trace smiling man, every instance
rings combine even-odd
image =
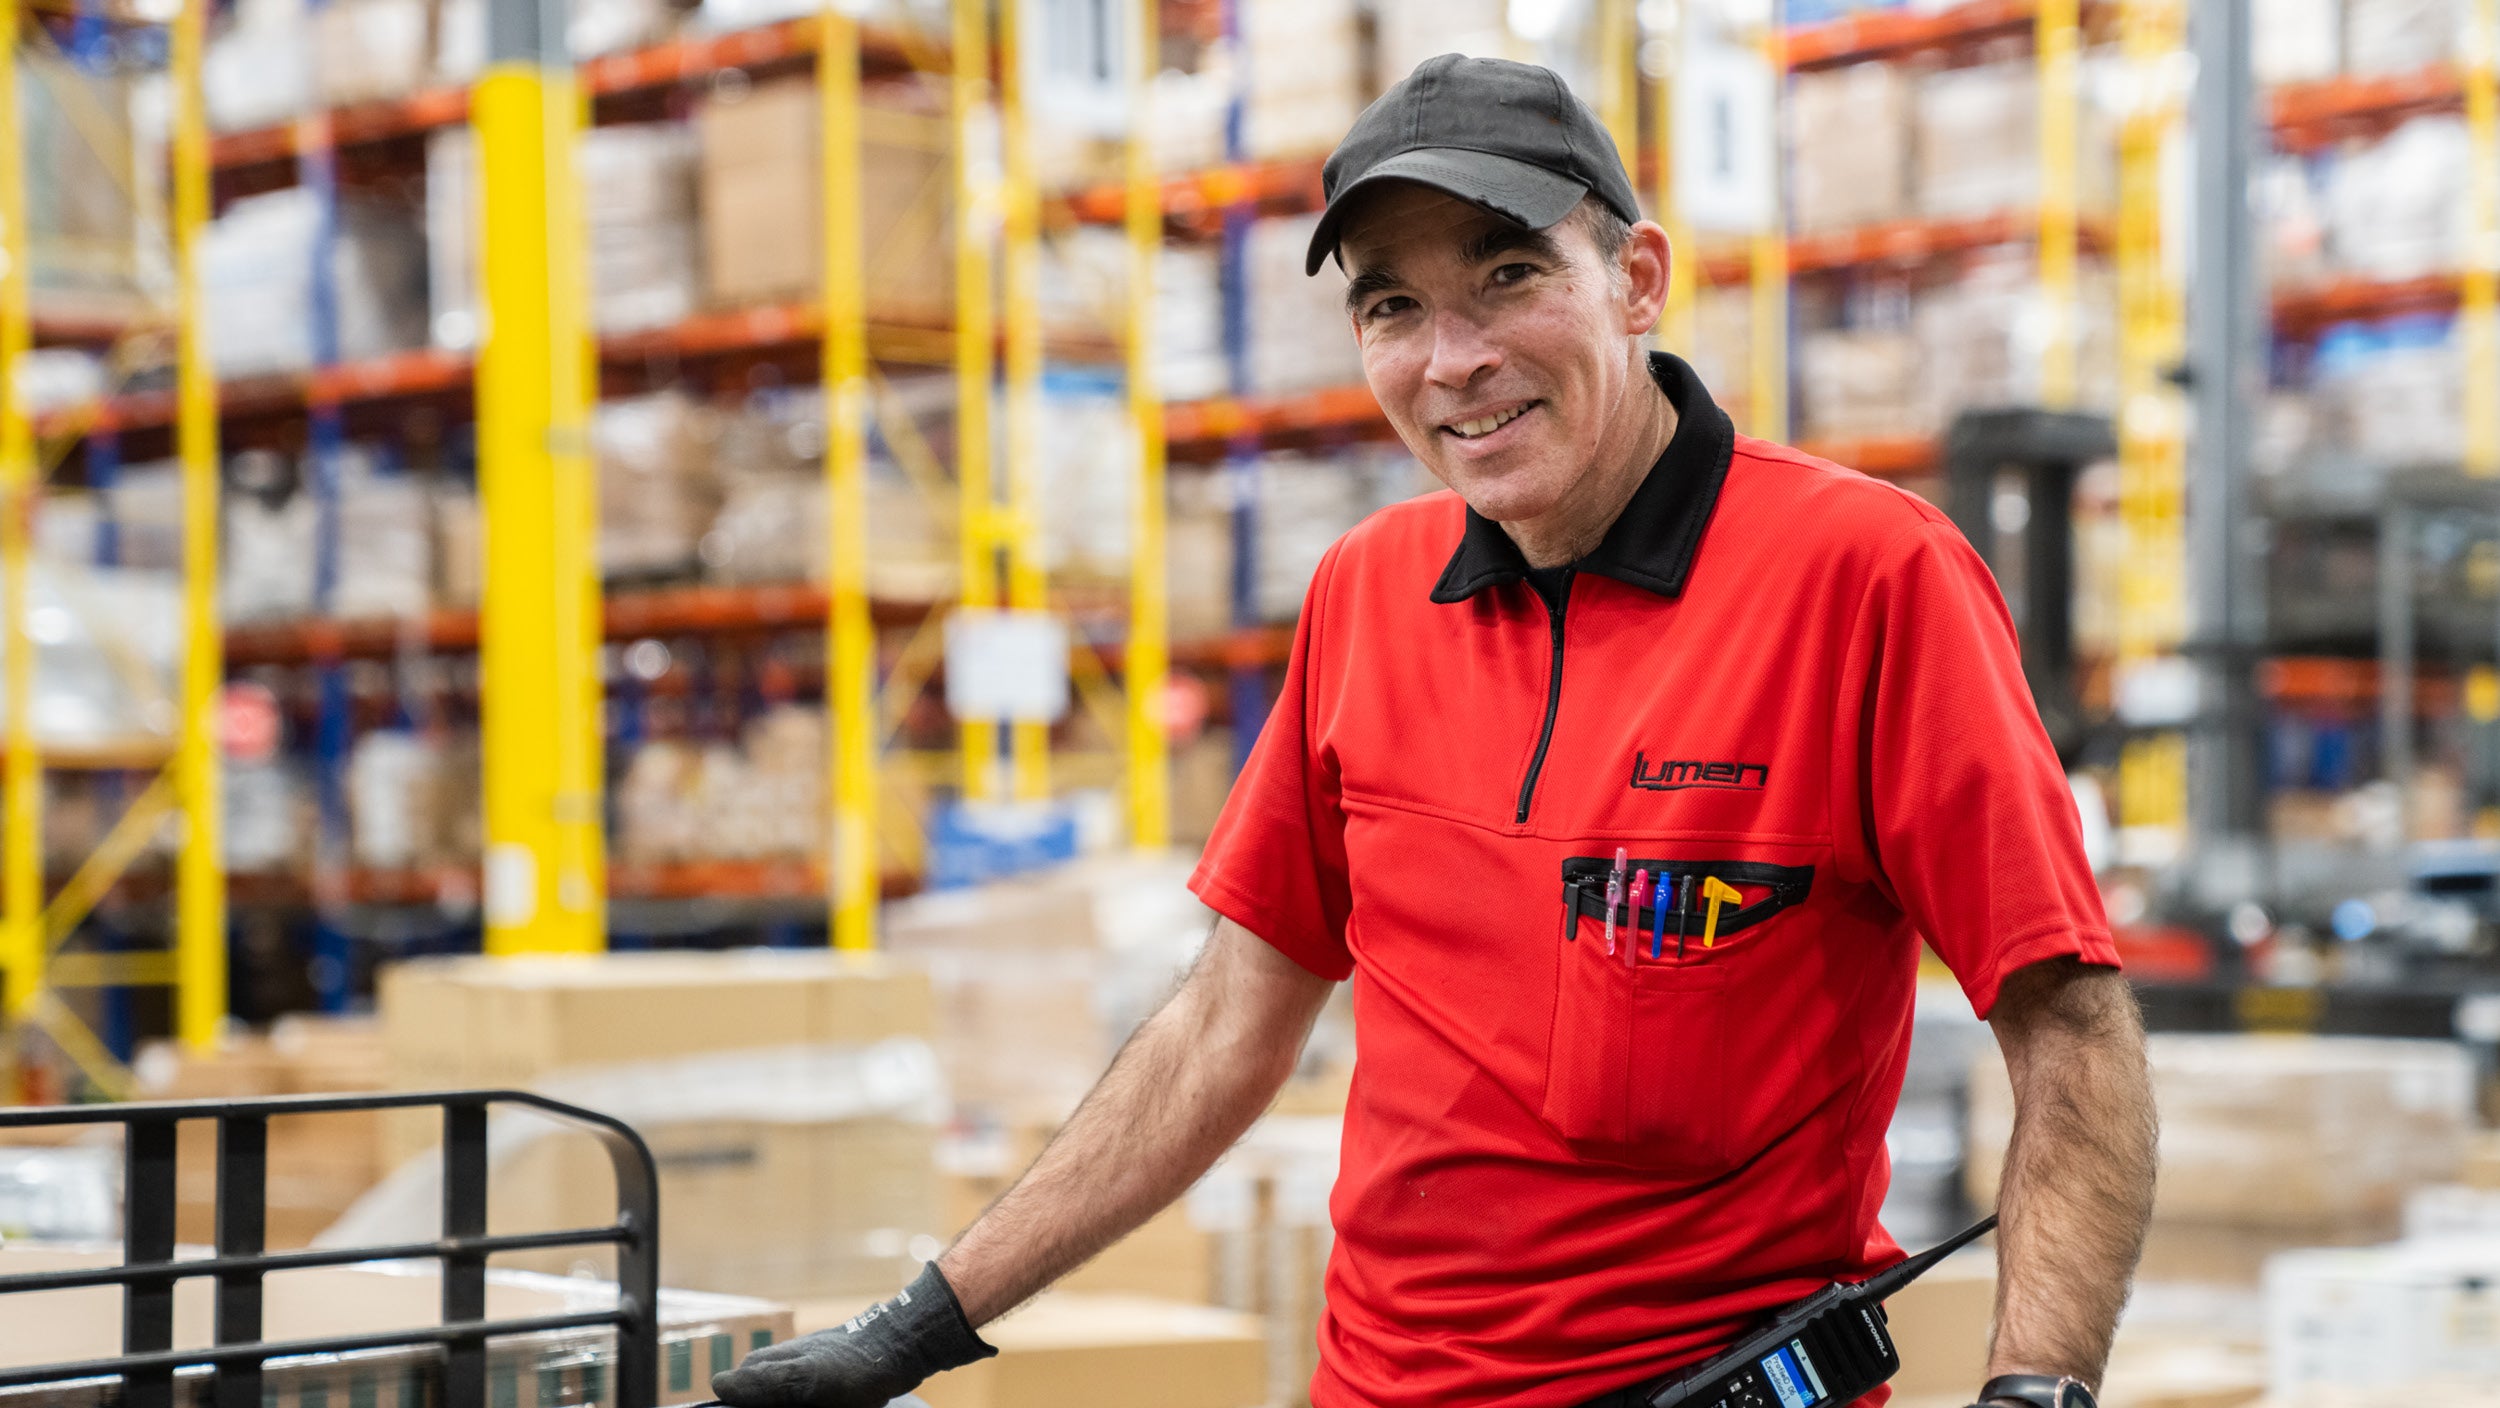
[[[1864,1278],[1902,1254],[1878,1223],[1922,941],[1942,958],[2001,1039],[2018,1104],[2002,1196],[1997,1317],[1983,1399],[2035,1408],[2089,1408],[2150,1210],[2153,1123],[2138,1015],[2117,968],[2068,791],[2026,692],[2011,624],[1987,570],[1944,517],[1909,494],[1782,446],[1737,435],[1684,361],[1645,350],[1674,257],[1593,116],[1545,69],[1444,55],[1370,107],[1329,162],[1310,269],[1338,258],[1369,386],[1402,439],[1450,490],[1377,513],[1330,549],[1310,588],[1279,701],[1192,880],[1220,920],[1199,963],[1024,1177],[903,1294],[844,1327],[756,1354],[714,1387],[735,1408],[872,1406],[988,1351],[976,1331],[1178,1197],[1274,1098],[1332,985],[1352,981],[1359,1055],[1346,1118],[1313,1405],[1620,1407],[1828,1280]]]

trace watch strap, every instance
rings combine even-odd
[[[1980,1401],[2007,1400],[2024,1403],[2036,1408],[2067,1408],[2067,1385],[2081,1386],[2079,1381],[2067,1377],[2038,1374],[2007,1374],[1993,1377],[1979,1390]]]

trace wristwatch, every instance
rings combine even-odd
[[[2099,1408],[2089,1388],[2075,1378],[2033,1374],[2008,1374],[1992,1378],[1980,1389],[1979,1401],[1983,1403],[1998,1401],[2026,1404],[2033,1408]]]

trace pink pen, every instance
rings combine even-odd
[[[1613,956],[1616,952],[1616,912],[1623,899],[1627,877],[1628,851],[1625,847],[1617,847],[1613,867],[1609,870],[1605,898],[1604,937],[1606,955]]]
[[[1641,910],[1644,903],[1650,901],[1652,889],[1651,874],[1647,869],[1637,869],[1632,872],[1632,878],[1628,894],[1626,925],[1630,941],[1626,949],[1627,962],[1637,955],[1637,943],[1641,930]]]

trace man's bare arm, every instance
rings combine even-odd
[[[1180,991],[1131,1037],[1100,1081],[1023,1177],[973,1224],[937,1262],[968,1319],[976,1328],[1021,1303],[1144,1222],[1187,1190],[1266,1108],[1287,1079],[1333,984],[1307,971],[1231,920],[1221,920]]]
[[[2070,1376],[2098,1388],[2142,1246],[2154,1190],[2156,1120],[2138,1003],[2118,971],[2061,959],[2029,966],[2008,977],[1990,1019],[2008,1065],[2015,1098],[2015,1120],[2000,1191],[1996,1315],[1989,1360],[1989,1375],[2024,1373]]]

